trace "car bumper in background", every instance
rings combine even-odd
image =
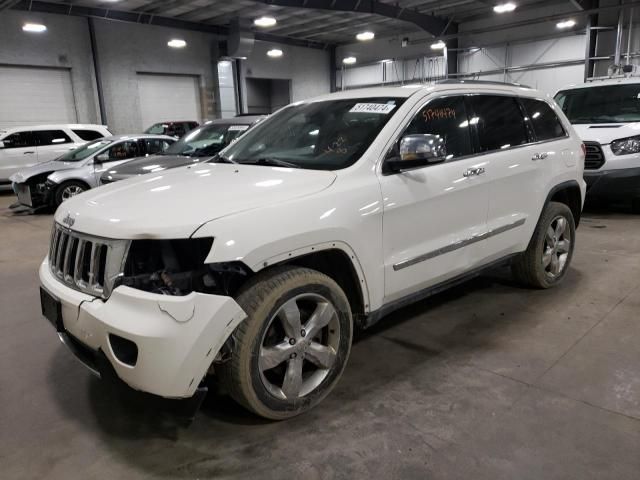
[[[584,171],[584,178],[587,184],[587,197],[615,200],[625,200],[640,197],[640,167],[633,168],[595,171]]]
[[[126,287],[117,287],[108,300],[93,297],[67,287],[56,278],[49,268],[48,258],[40,266],[43,314],[54,323],[59,336],[82,363],[95,373],[100,373],[100,359],[106,359],[120,379],[134,389],[168,398],[187,398],[193,395],[225,341],[246,315],[231,297],[194,293],[178,297],[154,294]],[[53,317],[60,318],[57,323]]]

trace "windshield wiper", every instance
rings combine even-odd
[[[245,164],[264,165],[269,166],[277,166],[291,168],[301,168],[300,166],[294,163],[289,162],[275,158],[267,157],[262,158],[248,160],[245,160],[236,162],[236,163]]]

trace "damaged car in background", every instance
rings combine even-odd
[[[253,126],[266,117],[262,115],[243,115],[234,118],[220,119],[207,122],[202,126],[192,131],[165,151],[145,158],[140,158],[114,168],[110,168],[104,171],[100,180],[101,184],[106,184],[136,176],[151,173],[156,173],[168,169],[198,163],[209,160],[227,146],[236,140]]]
[[[89,189],[98,186],[100,177],[106,169],[138,157],[143,157],[164,151],[177,140],[170,136],[138,134],[140,135],[128,135],[110,136],[93,141],[66,153],[52,161],[42,163],[19,171],[10,177],[13,189],[18,198],[19,204],[30,208],[47,207],[57,207],[64,201]]]

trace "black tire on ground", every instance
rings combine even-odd
[[[57,208],[67,198],[64,198],[65,192],[69,189],[79,189],[82,191],[77,193],[77,194],[85,191],[89,189],[88,185],[81,181],[75,180],[72,180],[61,183],[56,189],[53,198],[53,207]]]
[[[567,273],[574,252],[575,240],[575,223],[573,215],[569,207],[563,203],[549,202],[545,208],[533,234],[527,250],[512,262],[512,272],[515,279],[526,286],[544,289],[552,287],[561,282]],[[560,230],[555,228],[560,218],[566,222],[564,232],[569,235],[557,235]],[[551,264],[546,262],[552,254],[557,258]],[[553,273],[554,267],[559,270],[557,274]],[[551,231],[557,233],[551,235]],[[556,260],[562,256],[562,260]],[[567,253],[564,257],[562,252]]]
[[[345,294],[335,281],[318,271],[290,266],[283,266],[259,273],[244,286],[235,299],[249,317],[239,325],[234,334],[235,346],[230,360],[217,369],[221,381],[233,399],[257,415],[273,420],[283,420],[300,414],[312,408],[325,398],[339,380],[349,357],[353,333],[353,323],[349,303]],[[286,349],[283,360],[272,367],[265,354],[275,351],[275,346]],[[322,348],[326,342],[331,350],[322,350],[323,354],[329,352],[325,367],[316,366],[318,355],[312,348]],[[288,378],[296,377],[296,372],[300,372],[301,382],[294,382],[297,388],[286,383]],[[293,339],[292,325],[299,325],[301,329],[300,335]],[[274,377],[283,379],[280,389]],[[299,318],[299,323],[289,322],[289,318]],[[305,328],[312,332],[305,338]],[[296,392],[288,395],[285,391]],[[326,321],[326,326],[318,329]]]

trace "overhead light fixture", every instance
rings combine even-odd
[[[275,26],[277,22],[275,18],[266,16],[264,16],[254,20],[254,25],[263,28]]]
[[[283,53],[283,51],[279,49],[274,48],[274,49],[269,50],[267,53],[268,56],[272,58],[277,58],[282,57]]]
[[[343,58],[343,64],[351,65],[356,63],[356,57],[350,56],[351,57],[347,57]]]
[[[516,9],[516,5],[515,4],[511,2],[506,2],[508,3],[499,4],[493,7],[494,12],[498,13],[498,14],[510,12],[514,11]]]
[[[434,50],[443,50],[446,46],[446,44],[441,40],[437,42],[432,44],[431,45],[431,49]]]
[[[576,23],[574,20],[570,19],[568,20],[562,21],[556,24],[557,28],[561,29],[570,28],[576,25]]]
[[[30,23],[25,23],[22,28],[22,30],[26,32],[39,33],[45,32],[48,28],[46,26],[42,24]]]
[[[367,41],[372,40],[375,36],[376,35],[372,32],[370,31],[367,31],[359,33],[356,35],[356,39],[360,41]]]
[[[184,48],[187,44],[185,40],[181,39],[171,39],[167,44],[169,47],[174,48]]]

